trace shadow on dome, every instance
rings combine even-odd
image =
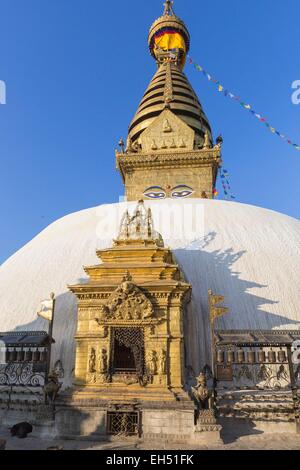
[[[194,370],[197,376],[205,365],[210,363],[210,327],[209,323],[208,290],[212,289],[215,294],[225,296],[225,304],[229,309],[229,313],[216,321],[216,329],[229,330],[258,330],[287,329],[295,329],[295,325],[300,325],[299,321],[287,318],[284,313],[280,314],[271,313],[266,310],[266,306],[279,305],[279,301],[260,296],[252,292],[255,289],[267,289],[268,285],[260,284],[256,282],[242,278],[243,273],[234,270],[234,264],[245,255],[247,251],[235,251],[231,248],[209,252],[204,250],[217,236],[216,232],[211,232],[201,239],[191,243],[187,248],[174,250],[175,257],[185,275],[186,281],[192,284],[192,300],[187,309],[185,320],[186,358],[186,366],[188,370]]]
[[[72,386],[72,376],[74,371],[75,357],[75,341],[74,337],[76,333],[77,323],[77,304],[76,299],[71,292],[66,292],[56,297],[56,303],[53,333],[53,337],[55,341],[54,345],[52,347],[51,359],[52,367],[59,361],[61,362],[64,373],[64,388]],[[37,317],[35,320],[29,323],[17,326],[13,331],[44,331],[48,332],[49,323],[41,318]]]

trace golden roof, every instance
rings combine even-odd
[[[176,64],[168,62],[161,64],[150,83],[141,101],[135,116],[130,125],[129,130],[129,137],[133,143],[137,140],[143,131],[148,128],[157,116],[159,116],[164,109],[168,108],[179,117],[194,130],[197,136],[203,139],[206,132],[211,136],[211,130],[210,125],[196,94],[183,71],[176,65]]]

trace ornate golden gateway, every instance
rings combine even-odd
[[[124,398],[141,398],[155,400],[174,400],[179,393],[183,395],[184,373],[183,320],[185,303],[190,300],[191,286],[185,282],[178,266],[174,261],[171,251],[164,247],[161,237],[154,231],[151,211],[146,209],[142,200],[131,217],[127,211],[122,220],[119,235],[112,248],[98,251],[97,255],[102,260],[102,264],[85,268],[90,278],[87,283],[69,287],[78,297],[78,318],[75,378],[76,389],[78,394],[87,393],[92,397],[110,398],[115,395]]]

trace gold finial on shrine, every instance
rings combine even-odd
[[[173,15],[175,16],[173,8],[174,1],[170,0],[166,0],[166,2],[164,4],[165,9],[164,10],[164,15]]]

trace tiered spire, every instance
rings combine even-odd
[[[187,197],[205,197],[212,198],[216,180],[221,151],[219,145],[214,146],[210,125],[197,96],[183,71],[190,47],[190,35],[187,27],[182,19],[175,15],[172,0],[164,0],[164,9],[161,16],[155,20],[150,29],[148,37],[149,50],[157,65],[157,70],[140,103],[137,111],[130,124],[125,148],[124,142],[120,141],[121,153],[117,153],[117,167],[121,172],[126,188],[126,197],[131,201],[143,198],[152,199]],[[140,215],[132,219],[126,213],[120,236],[127,238],[132,229],[136,232],[135,237],[141,232],[148,239],[147,216],[144,223],[140,223]]]

